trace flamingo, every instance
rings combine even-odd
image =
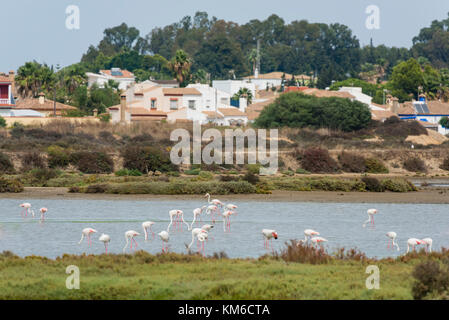
[[[225,209],[234,211],[234,214],[237,214],[236,210],[238,207],[236,205],[232,204],[226,204],[225,207]]]
[[[173,219],[175,221],[175,225],[178,225],[179,223],[179,218],[181,218],[181,221],[187,225],[188,229],[189,230],[190,230],[190,226],[184,221],[183,215],[183,211],[179,210],[170,210],[169,213],[170,218],[170,222],[167,228],[167,232],[169,232],[170,228],[173,223]],[[182,230],[182,225],[181,227],[181,232]]]
[[[315,247],[318,245],[320,245],[320,247],[323,242],[328,242],[328,240],[322,237],[316,236],[317,237],[312,237],[310,240]]]
[[[145,237],[145,241],[148,241],[148,230],[150,231],[152,235],[152,238],[153,240],[155,235],[152,229],[152,225],[156,224],[155,223],[151,221],[147,221],[142,223],[142,227],[144,231]]]
[[[223,228],[225,233],[227,230],[230,231],[230,216],[235,213],[233,212],[235,211],[227,210],[222,213],[223,219]]]
[[[371,224],[374,228],[374,215],[378,213],[377,209],[368,209],[367,211],[368,217],[369,217],[367,221],[364,222],[363,227],[364,229],[366,226],[366,224],[371,223]]]
[[[314,236],[316,236],[320,235],[320,233],[314,230],[310,229],[305,229],[307,230],[304,230],[305,239],[304,240],[300,240],[300,243],[309,243],[310,239]]]
[[[398,245],[395,241],[395,240],[397,236],[396,232],[394,232],[390,231],[392,232],[387,232],[386,235],[389,239],[388,241],[387,248],[389,248],[391,243],[391,245],[392,250],[396,245],[397,251],[401,250],[400,249]]]
[[[189,229],[190,230],[191,230],[193,226],[197,219],[197,217],[199,217],[201,221],[201,215],[203,211],[206,207],[207,206],[202,206],[204,207],[194,209],[193,212],[194,217]]]
[[[168,251],[169,234],[167,231],[162,231],[158,234],[159,236],[163,242],[162,252],[169,252]],[[164,245],[166,245],[166,251],[164,249]]]
[[[25,212],[25,218],[29,212],[30,213],[31,213],[33,218],[35,215],[34,210],[31,209],[31,204],[29,203],[23,203],[19,205],[21,206],[19,207],[23,208],[22,213],[21,211],[21,216],[23,217]]]
[[[277,239],[278,239],[278,235],[276,231],[271,229],[263,229],[262,232],[262,234],[264,238],[264,247],[267,249],[269,249],[269,240],[271,244],[272,251],[274,251],[273,249],[272,242],[272,238]]]
[[[416,245],[424,244],[424,242],[416,238],[411,238],[407,240],[407,253],[409,253],[411,246],[413,249],[413,251],[416,251]]]
[[[39,210],[41,214],[41,222],[43,222],[45,218],[45,213],[47,213],[48,209],[44,207],[45,208],[42,208]]]
[[[88,246],[92,245],[91,244],[91,234],[93,233],[97,233],[97,230],[96,230],[92,228],[86,228],[82,230],[82,234],[81,238],[79,242],[79,244],[81,244],[85,236],[87,238]]]
[[[191,243],[187,246],[187,248],[189,251],[194,242],[196,237],[198,240],[198,235],[202,233],[208,233],[207,231],[201,228],[196,228],[192,229],[192,239]]]
[[[99,238],[99,242],[100,241],[104,243],[105,251],[106,255],[108,252],[108,245],[111,239],[109,235],[103,233]]]
[[[426,247],[425,246],[426,253],[432,252],[431,251],[431,249],[433,241],[431,238],[423,238],[425,239],[421,239],[421,243],[423,243]]]
[[[219,211],[219,210],[218,206],[214,205],[210,205],[206,207],[206,214],[209,215],[212,213],[212,222],[215,223],[215,213],[218,213]]]
[[[136,249],[138,245],[137,244],[136,240],[134,239],[135,237],[140,235],[141,234],[133,230],[128,230],[130,231],[125,232],[125,235],[126,243],[123,249],[124,254],[126,250],[126,248],[128,245],[129,241],[131,241],[130,245],[130,249],[133,249],[133,243],[134,241],[135,247],[134,249]]]
[[[208,202],[210,205],[214,205],[222,207],[224,206],[224,202],[223,204],[220,200],[216,199],[210,200],[211,197],[209,193],[206,193],[205,197],[208,198]]]
[[[204,231],[204,232],[199,233],[197,236],[197,240],[201,243],[201,247],[202,255],[205,256],[205,241],[207,241],[208,237],[208,233]]]

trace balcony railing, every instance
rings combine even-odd
[[[0,99],[0,105],[5,104],[11,104],[9,99]]]

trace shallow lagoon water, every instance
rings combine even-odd
[[[433,249],[438,250],[442,247],[449,247],[449,220],[448,205],[440,204],[391,204],[339,203],[253,202],[232,202],[238,206],[237,215],[231,217],[231,233],[223,233],[223,223],[218,220],[210,234],[211,238],[206,245],[206,254],[223,251],[230,257],[236,258],[258,257],[268,252],[264,248],[261,232],[263,228],[276,229],[280,239],[272,241],[275,250],[281,249],[287,240],[304,238],[303,230],[309,228],[319,231],[329,242],[324,246],[331,252],[339,247],[356,248],[364,252],[370,257],[379,257],[395,256],[405,253],[407,239],[413,237],[420,238],[431,237],[433,241]],[[156,222],[152,229],[157,233],[166,229],[169,223],[168,211],[172,209],[184,210],[184,218],[189,224],[193,218],[192,210],[206,203],[199,201],[143,201],[65,200],[35,200],[31,202],[36,215],[34,219],[30,217],[21,218],[19,204],[28,200],[0,199],[0,251],[9,250],[20,256],[38,255],[54,258],[63,254],[100,254],[104,252],[104,245],[97,240],[103,231],[112,237],[108,252],[121,254],[125,243],[124,233],[129,230],[135,230],[142,233],[136,239],[140,248],[154,254],[161,251],[162,243],[157,235],[154,240],[145,243],[141,223],[150,220]],[[183,224],[183,232],[170,232],[170,251],[181,253],[186,252],[185,244],[191,243],[191,232]],[[100,232],[93,235],[93,244],[89,248],[85,240],[80,246],[81,230],[86,227],[92,227]],[[385,233],[394,230],[398,235],[397,241],[401,251],[387,250],[387,239]],[[370,208],[377,208],[379,212],[375,217],[375,228],[363,228],[362,223],[368,219],[366,211]],[[38,209],[45,206],[49,209],[44,223],[40,223]],[[203,214],[203,223],[211,223],[207,216]],[[200,227],[202,223],[198,223],[193,227]]]

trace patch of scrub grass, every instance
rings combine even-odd
[[[253,259],[204,258],[197,255],[181,255],[172,253],[165,255],[150,255],[142,250],[132,255],[84,255],[80,256],[66,255],[55,260],[38,257],[20,258],[10,254],[0,254],[0,299],[411,299],[412,273],[415,259],[404,262],[400,260],[381,260],[374,262],[381,270],[380,290],[366,290],[365,281],[368,276],[365,272],[367,263],[359,261],[333,259],[329,263],[316,265],[305,263],[286,262],[282,260],[266,256],[258,260]],[[67,275],[64,270],[70,265],[76,265],[81,269],[80,290],[67,290],[65,286]]]

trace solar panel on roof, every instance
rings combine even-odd
[[[426,103],[423,103],[421,106],[423,110],[424,113],[430,113],[428,106]]]
[[[113,76],[122,76],[123,75],[122,72],[118,71],[112,71],[111,74]]]

